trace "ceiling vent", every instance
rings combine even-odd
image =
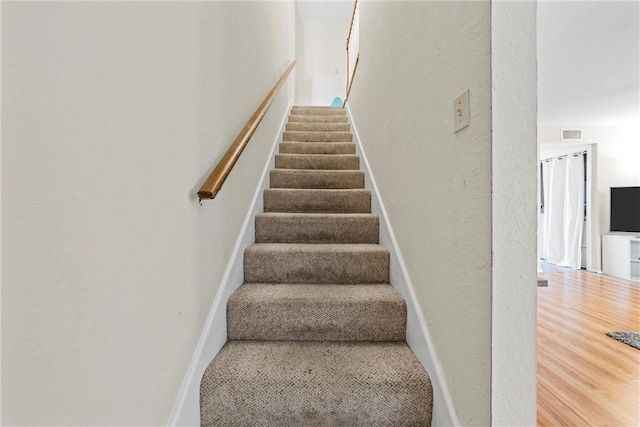
[[[582,139],[582,133],[583,133],[581,129],[562,129],[562,135],[561,140],[564,141],[581,141]]]

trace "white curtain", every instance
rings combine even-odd
[[[555,265],[579,269],[581,266],[581,249],[584,214],[584,163],[582,153],[542,161],[542,181],[543,207],[540,214],[541,250],[540,257]]]

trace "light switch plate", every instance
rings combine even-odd
[[[469,126],[470,122],[470,113],[469,94],[469,90],[467,89],[454,100],[454,134],[465,128]]]

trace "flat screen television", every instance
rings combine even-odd
[[[610,187],[610,231],[625,232],[631,232],[636,233],[640,232],[640,187]]]

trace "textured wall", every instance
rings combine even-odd
[[[536,1],[493,1],[492,6],[492,137],[493,243],[493,276],[492,375],[492,424],[498,426],[536,425],[536,313],[537,205],[536,80]]]
[[[360,16],[360,61],[349,102],[364,147],[433,340],[461,425],[490,425],[491,329],[491,80],[490,57],[490,4],[486,2],[362,2]],[[453,131],[453,100],[466,89],[470,89],[471,126],[456,135]]]
[[[293,85],[282,91],[216,200],[199,205],[194,193],[295,54],[295,12],[292,2],[18,2],[2,4],[2,280],[2,424],[12,425],[165,425],[257,182],[270,147],[291,96]]]

